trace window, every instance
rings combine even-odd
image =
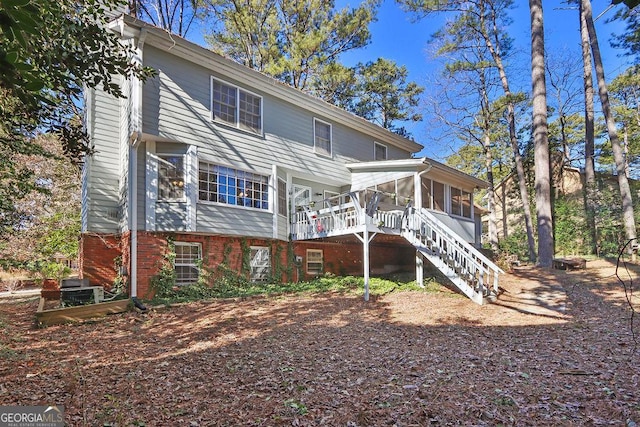
[[[459,215],[464,217],[471,218],[471,204],[472,202],[471,193],[455,187],[451,187],[451,213],[454,215]]]
[[[199,162],[199,190],[198,194],[199,200],[249,207],[267,210],[269,209],[268,194],[268,186],[269,178],[266,176],[209,163],[205,162]]]
[[[199,269],[198,265],[201,258],[201,247],[199,243],[175,242],[175,258],[174,265],[176,276],[176,285],[180,286],[189,285],[197,282],[199,275]]]
[[[431,191],[432,181],[429,179],[421,179],[421,187],[422,195],[421,193],[422,201],[422,205],[424,208],[431,209],[432,207],[432,189]]]
[[[219,81],[212,78],[211,100],[212,106],[213,118],[244,130],[259,134],[262,134],[262,98],[256,95],[231,85]]]
[[[183,200],[185,195],[184,190],[185,181],[184,158],[180,155],[178,156],[158,155],[158,200]]]
[[[315,249],[307,249],[306,254],[307,259],[306,266],[306,270],[308,274],[321,274],[323,270],[323,251]]]
[[[462,205],[462,193],[461,195],[462,190],[458,188],[452,187],[451,188],[451,214],[456,215],[461,215]]]
[[[340,200],[339,193],[333,191],[325,190],[323,192],[323,198],[324,198],[323,202],[328,203],[323,206],[323,207],[330,206],[337,206],[341,203]]]
[[[387,160],[387,148],[386,146],[376,142],[374,142],[374,160]]]
[[[319,154],[330,156],[332,155],[331,127],[331,125],[316,119],[314,119],[314,151]]]
[[[287,216],[288,212],[287,205],[287,188],[285,180],[278,179],[278,186],[277,190],[278,192],[278,214],[283,216]]]
[[[471,193],[464,191],[462,191],[462,216],[469,218],[471,218],[472,195]]]
[[[255,247],[251,246],[251,255],[250,268],[251,266],[250,278],[251,282],[266,282],[270,279],[271,269],[270,249],[267,247]]]
[[[442,211],[446,211],[445,206],[445,188],[444,184],[434,181],[433,182],[433,204],[432,209]]]

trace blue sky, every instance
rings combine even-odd
[[[346,65],[354,65],[359,62],[373,61],[379,57],[393,60],[399,65],[405,65],[409,71],[409,79],[429,89],[429,82],[433,80],[440,71],[440,64],[430,55],[427,43],[431,35],[444,23],[446,18],[441,15],[415,22],[411,15],[401,10],[394,0],[385,0],[378,12],[378,21],[369,26],[372,33],[371,44],[365,48],[348,54],[342,57]],[[577,60],[580,61],[580,40],[578,16],[577,10],[568,10],[566,2],[543,0],[546,50],[557,51],[568,50],[575,53]],[[522,78],[511,83],[514,88],[529,91],[530,79],[530,24],[528,0],[515,0],[516,7],[510,13],[514,22],[511,27],[511,35],[515,38],[514,48],[520,52],[517,56],[519,74]],[[612,9],[596,22],[599,41],[608,81],[626,68],[626,59],[618,57],[622,53],[611,48],[609,41],[611,33],[620,33],[625,29],[622,23],[607,23],[607,18],[613,17],[616,9]],[[435,142],[430,134],[433,130],[426,117],[423,122],[406,126],[416,140],[427,147],[423,154],[440,160],[450,152],[449,146]],[[610,0],[593,0],[593,10],[595,18],[609,6]],[[337,1],[338,6],[359,4],[359,2]]]
[[[428,41],[430,37],[445,21],[446,17],[442,15],[434,16],[415,22],[412,15],[403,11],[394,0],[383,0],[377,16],[378,20],[370,25],[371,43],[366,47],[343,55],[341,59],[345,65],[352,66],[360,62],[374,61],[380,57],[393,60],[399,65],[405,65],[409,71],[409,80],[414,81],[426,88],[425,94],[429,92],[430,84],[439,74],[441,65],[429,52]],[[545,27],[545,42],[548,52],[572,51],[577,60],[581,61],[578,12],[567,7],[566,0],[543,0]],[[517,78],[511,81],[512,90],[530,91],[530,33],[529,8],[527,0],[514,0],[515,6],[510,15],[514,21],[509,32],[514,39],[514,47],[518,52],[512,61],[515,66]],[[622,8],[627,6],[619,5],[609,11],[595,23],[608,81],[627,68],[627,59],[620,57],[621,52],[611,48],[609,40],[612,33],[618,34],[624,32],[624,24],[615,22],[609,24],[606,19],[614,17],[616,8]],[[434,137],[434,128],[427,115],[421,123],[408,123],[404,126],[411,132],[415,140],[426,147],[420,154],[441,160],[451,152],[451,143],[438,141]],[[591,0],[595,18],[606,10],[612,0]],[[193,28],[188,37],[197,43],[206,45],[198,28]],[[353,0],[336,0],[336,7],[357,6],[362,2]]]

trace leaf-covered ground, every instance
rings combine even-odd
[[[170,308],[154,309],[145,314],[132,312],[89,323],[37,328],[33,325],[37,301],[0,300],[2,331],[0,343],[0,405],[63,404],[69,426],[254,426],[303,425],[351,426],[499,425],[537,426],[640,425],[640,347],[636,347],[630,326],[631,311],[611,263],[594,260],[585,271],[568,272],[521,267],[500,282],[505,291],[496,303],[481,307],[447,291],[439,293],[395,292],[365,303],[360,296],[336,293],[271,297],[192,303]],[[638,274],[624,275],[628,287]],[[640,297],[631,299],[638,310]]]

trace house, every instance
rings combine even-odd
[[[86,91],[86,125],[94,153],[86,159],[83,171],[81,262],[82,275],[95,284],[127,279],[131,296],[149,297],[153,292],[149,284],[173,249],[177,286],[197,282],[202,267],[213,268],[223,265],[258,282],[271,279],[302,280],[326,273],[364,275],[367,286],[370,272],[380,273],[411,269],[421,282],[425,258],[446,273],[473,301],[480,302],[497,289],[498,268],[475,249],[480,234],[474,218],[473,192],[487,183],[427,158],[411,157],[424,147],[323,101],[125,14],[111,22],[110,28],[138,52],[132,60],[155,69],[158,75],[144,83],[132,77],[118,79],[126,98],[117,99],[97,89]]]

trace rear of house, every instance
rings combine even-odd
[[[178,286],[197,282],[202,266],[215,268],[221,265],[253,281],[302,280],[325,273],[363,275],[417,268],[416,244],[402,238],[401,224],[408,224],[407,209],[424,209],[467,244],[477,244],[479,231],[474,222],[473,191],[485,183],[427,158],[412,159],[422,146],[318,99],[124,14],[112,22],[112,29],[138,52],[133,60],[157,70],[157,75],[143,83],[134,78],[117,78],[127,98],[116,99],[99,90],[86,91],[86,122],[94,154],[86,159],[83,175],[81,270],[93,283],[108,284],[120,279],[129,282],[131,296],[151,297],[150,280],[168,261],[176,271]],[[350,226],[337,227],[339,213],[355,218]],[[364,232],[387,236],[362,243]],[[379,212],[392,212],[383,219],[372,222]]]

